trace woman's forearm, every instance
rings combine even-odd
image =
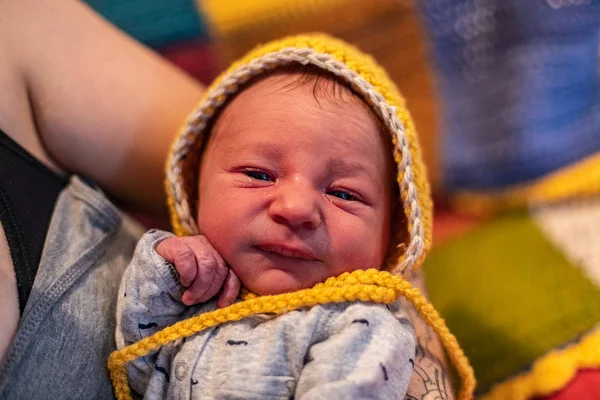
[[[89,176],[118,198],[159,213],[164,207],[163,181],[163,166],[171,139],[204,91],[202,86],[158,56],[114,28],[79,1],[65,0],[51,2],[28,0],[0,0],[1,19],[0,42],[13,58],[12,62],[25,86],[33,122],[41,143],[48,155],[61,169]],[[8,133],[19,136],[19,132]]]

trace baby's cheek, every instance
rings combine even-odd
[[[350,272],[358,269],[379,268],[384,258],[384,252],[381,251],[382,245],[379,234],[366,230],[362,226],[354,224],[354,226],[346,226],[336,232],[332,232],[336,237],[332,239],[332,247],[337,248],[336,255],[332,254],[335,258],[334,262],[338,265],[337,269],[341,272]]]

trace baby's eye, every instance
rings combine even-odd
[[[329,191],[328,194],[346,201],[353,201],[357,200],[357,197],[350,193],[344,191],[336,190],[332,190],[334,191]]]
[[[252,170],[249,170],[245,171],[245,174],[253,179],[267,181],[272,181],[273,179],[269,174],[261,171]]]

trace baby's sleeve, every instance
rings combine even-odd
[[[120,285],[117,303],[117,315],[116,340],[117,348],[121,349],[142,339],[178,321],[187,308],[180,300],[184,289],[179,283],[177,273],[173,266],[162,258],[155,250],[156,246],[163,240],[174,235],[167,232],[152,230],[144,235],[138,243],[132,259],[125,272]],[[139,358],[128,365],[128,372],[131,384],[135,391],[142,392],[154,370],[157,354],[156,352],[144,357]]]
[[[349,305],[340,313],[333,317],[327,329],[326,339],[311,346],[298,382],[295,395],[295,399],[399,399],[404,398],[413,370],[415,351],[415,339],[413,327],[407,319],[397,320],[384,305],[354,303]]]

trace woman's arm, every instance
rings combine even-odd
[[[414,326],[417,342],[414,370],[409,386],[406,399],[419,399],[431,397],[442,400],[451,400],[455,398],[453,385],[449,375],[443,348],[439,339],[431,327],[427,325],[411,303],[402,297],[400,303]],[[420,290],[422,295],[428,298],[423,270],[418,270],[410,273],[408,279],[412,285]],[[455,386],[458,387],[458,381]]]
[[[156,212],[162,212],[164,206],[163,181],[163,165],[172,138],[203,92],[202,86],[158,56],[118,31],[90,10],[82,2],[73,0],[47,1],[23,0],[0,0],[0,84],[8,89],[0,97],[0,128],[49,166],[85,175],[93,179],[117,197]]]

